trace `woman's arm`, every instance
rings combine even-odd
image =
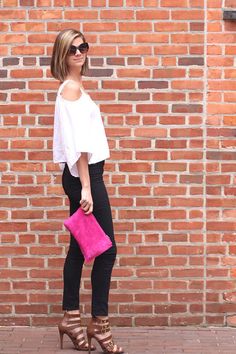
[[[87,153],[81,153],[81,155],[77,163],[78,172],[79,174],[82,186],[81,196],[80,205],[81,203],[81,207],[84,211],[86,215],[92,213],[93,209],[93,198],[92,200],[90,181],[88,166],[88,157]]]
[[[86,152],[82,152],[80,157],[76,163],[76,164],[78,171],[82,186],[81,197],[80,204],[82,209],[84,210],[85,214],[89,214],[92,213],[93,209],[93,202],[91,193],[90,180],[88,168],[88,156]],[[79,83],[72,80],[70,80],[64,87],[61,94],[63,98],[67,100],[72,101],[79,99],[81,95],[80,85]]]

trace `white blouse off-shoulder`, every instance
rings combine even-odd
[[[60,163],[60,168],[63,168],[66,162],[73,177],[79,177],[76,163],[78,160],[82,152],[88,152],[88,163],[93,164],[105,160],[110,156],[108,144],[99,108],[89,95],[83,91],[79,99],[72,101],[63,98],[61,92],[64,86],[69,80],[65,80],[61,85],[58,90],[55,106],[54,123],[53,148],[53,159],[54,163]]]

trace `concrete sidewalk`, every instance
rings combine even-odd
[[[220,353],[229,354],[236,354],[236,329],[223,327],[200,328],[194,327],[157,327],[145,327],[127,328],[113,327],[113,335],[116,342],[125,349],[125,354],[172,354],[189,353],[194,354],[216,354]],[[38,353],[45,354],[72,354],[77,352],[73,348],[73,344],[65,334],[64,339],[64,348],[62,351],[59,346],[59,337],[57,328],[53,327],[0,327],[0,354],[34,354]],[[97,349],[94,354],[102,353],[100,346],[94,340]]]

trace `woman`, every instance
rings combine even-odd
[[[81,77],[86,73],[88,59],[87,55],[89,47],[82,32],[72,29],[67,29],[60,32],[55,40],[51,62],[51,72],[54,78],[58,79],[61,83],[58,91],[55,108],[53,147],[53,156],[54,162],[59,163],[63,166],[62,185],[69,199],[71,216],[80,206],[85,214],[93,213],[102,228],[112,241],[112,247],[95,259],[91,273],[92,293],[91,320],[87,328],[88,343],[85,339],[81,325],[79,306],[79,296],[80,282],[84,258],[75,239],[71,235],[69,248],[64,267],[64,281],[63,304],[64,316],[59,326],[59,330],[62,349],[64,333],[69,336],[77,350],[84,351],[96,350],[91,344],[92,338],[96,339],[105,353],[123,353],[122,348],[113,343],[108,317],[108,299],[112,269],[116,258],[116,246],[114,236],[111,212],[108,196],[102,177],[105,158],[109,158],[109,150],[99,108],[84,90]]]

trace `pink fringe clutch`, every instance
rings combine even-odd
[[[93,214],[86,215],[80,207],[76,212],[64,221],[64,225],[71,233],[77,241],[82,253],[83,253],[86,263],[91,261],[98,256],[107,250],[113,245],[109,237],[105,233],[97,221]]]

